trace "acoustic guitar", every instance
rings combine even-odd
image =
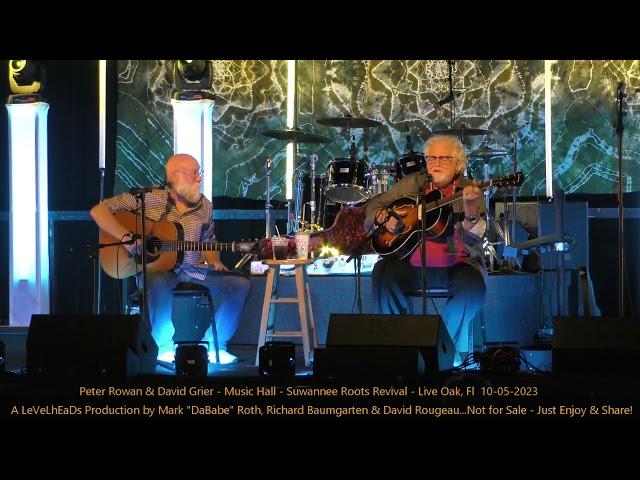
[[[182,264],[185,251],[225,251],[245,253],[251,253],[255,246],[255,242],[233,242],[229,243],[215,242],[185,241],[183,227],[178,223],[166,221],[155,221],[145,220],[147,260],[148,271],[159,270],[169,270]],[[113,278],[120,279],[127,278],[142,270],[142,255],[131,256],[123,244],[100,249],[99,259],[102,267],[106,274]],[[133,233],[142,232],[142,223],[140,217],[130,212],[115,213],[116,220]],[[104,244],[120,242],[120,239],[114,237],[101,229],[99,233],[99,243]]]
[[[420,198],[412,198],[404,197],[396,200],[387,208],[387,212],[399,220],[399,227],[397,232],[390,232],[384,228],[379,228],[373,234],[371,243],[374,251],[382,256],[394,255],[401,259],[411,254],[421,241],[421,222],[419,215]],[[446,231],[451,220],[451,210],[449,205],[462,197],[462,190],[450,196],[444,197],[440,190],[435,190],[424,196],[425,236],[429,238],[434,238]],[[496,178],[479,184],[480,191],[493,187],[506,188],[522,185],[525,177],[520,171],[510,176]]]

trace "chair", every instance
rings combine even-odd
[[[471,352],[483,349],[486,342],[485,339],[485,329],[483,309],[480,309],[479,311],[469,324],[469,336],[468,351]],[[448,299],[451,295],[449,289],[445,287],[434,287],[432,288],[427,288],[426,293],[427,299],[434,298]],[[422,289],[419,288],[410,294],[411,299],[409,313],[414,315],[415,309],[413,303],[413,298],[418,298],[419,300],[422,296]],[[474,327],[476,322],[480,322],[481,342],[476,345],[475,342]],[[427,314],[429,311],[429,307],[427,302]]]
[[[214,308],[211,295],[207,287],[198,284],[187,282],[181,282],[173,289],[172,310],[172,321],[175,331],[173,338],[173,342],[201,342],[207,329],[211,324],[214,350],[216,355],[216,363],[220,363],[219,348]]]

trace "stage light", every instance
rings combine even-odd
[[[175,359],[176,375],[181,376],[199,376],[206,377],[208,372],[208,366],[209,362],[208,355],[208,342],[191,342],[179,341],[174,343],[176,344]]]
[[[44,87],[46,75],[43,65],[33,60],[9,60],[9,83],[12,94],[34,94],[42,91]]]
[[[295,376],[295,345],[291,342],[283,342],[271,341],[260,347],[259,352],[259,372],[261,376],[281,378],[286,377]]]
[[[186,92],[202,91],[210,88],[211,84],[211,78],[209,61],[203,60],[176,60],[174,67],[174,84],[177,90],[174,96]],[[199,92],[203,95],[205,93]]]
[[[174,153],[185,153],[193,156],[205,172],[201,182],[201,191],[208,199],[212,198],[213,150],[213,132],[212,115],[214,103],[210,94],[204,90],[211,88],[211,73],[210,62],[206,60],[176,60],[174,67],[174,79],[175,91],[171,100],[174,111]]]
[[[47,129],[47,114],[49,106],[37,92],[42,88],[42,76],[38,79],[35,75],[43,73],[42,69],[23,60],[10,60],[9,65],[11,90],[15,93],[9,96],[6,106],[9,118],[10,204],[9,246],[9,298],[9,324],[13,326],[29,326],[32,314],[49,313],[49,251]]]

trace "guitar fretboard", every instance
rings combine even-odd
[[[429,203],[425,207],[425,211],[428,212],[438,209],[455,201],[461,198],[463,194],[463,191],[460,191],[450,196],[439,199]],[[481,191],[485,190],[493,186],[497,185],[501,185],[502,180],[498,179],[494,179],[479,184],[478,186]]]
[[[150,242],[152,245],[162,251],[235,251],[236,244],[235,242],[229,243],[202,242],[196,241],[179,241],[158,240]]]

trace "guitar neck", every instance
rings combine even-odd
[[[462,196],[464,191],[460,191],[450,196],[439,199],[429,203],[425,207],[425,211],[428,212],[438,209],[444,206],[452,203],[463,197]],[[492,187],[497,182],[494,180],[489,180],[478,185],[479,189],[482,191]]]
[[[237,242],[225,243],[192,241],[163,240],[158,240],[153,242],[153,245],[162,251],[235,251],[237,246]]]

